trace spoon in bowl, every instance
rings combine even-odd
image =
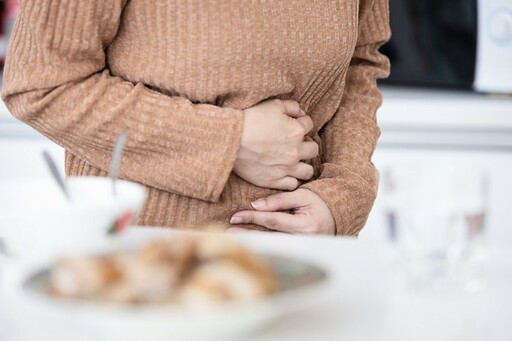
[[[72,202],[71,196],[63,177],[57,167],[55,162],[47,150],[44,150],[42,153],[45,160],[47,164],[54,179],[57,183],[61,189],[64,195],[69,202]]]
[[[109,176],[112,181],[112,187],[114,198],[116,195],[116,181],[118,174],[119,167],[125,142],[126,142],[126,131],[122,130],[119,134],[117,138],[113,149],[111,161],[110,166]],[[57,183],[68,201],[72,202],[71,196],[63,177],[58,169],[55,162],[47,150],[44,150],[42,154],[47,164],[54,179]]]
[[[122,130],[119,134],[117,138],[113,149],[111,161],[110,166],[109,176],[112,182],[112,188],[114,197],[116,197],[117,192],[116,191],[116,181],[118,174],[120,164],[123,150],[126,140],[126,136],[127,134],[125,130]]]

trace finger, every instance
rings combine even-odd
[[[304,130],[304,135],[308,134],[314,127],[314,124],[310,116],[305,116],[307,115],[296,118],[296,121],[303,126]]]
[[[287,176],[285,177],[280,179],[273,184],[272,188],[277,189],[283,190],[292,191],[296,189],[301,185],[300,181],[296,178],[291,176]]]
[[[296,165],[288,175],[296,178],[302,180],[308,180],[312,178],[314,174],[314,169],[311,165],[301,162]]]
[[[317,143],[313,141],[306,141],[302,143],[301,148],[299,155],[300,159],[303,160],[309,160],[314,158],[318,156],[319,152],[319,147]]]
[[[250,211],[241,211],[243,212],[238,212],[232,217],[240,217],[244,224],[254,224],[262,226],[272,230],[289,233],[293,233],[300,230],[304,228],[304,223],[302,219],[291,214],[280,212],[272,212]]]
[[[251,205],[255,210],[262,211],[273,211],[271,212],[288,210],[297,208],[302,205],[299,194],[296,192],[284,192],[269,196],[265,198],[259,199],[252,202]]]
[[[305,115],[304,111],[302,111],[299,105],[296,101],[290,100],[282,100],[280,101],[284,108],[284,113],[289,116],[294,118],[298,118],[304,116],[306,116]]]
[[[283,232],[272,230],[263,231],[252,229],[241,227],[243,226],[238,226],[234,225],[234,226],[227,228],[225,232],[230,233],[249,233],[247,232],[254,233],[275,233],[282,234],[286,232]]]

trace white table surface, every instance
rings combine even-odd
[[[232,235],[246,242],[257,251],[297,257],[324,267],[330,275],[331,283],[328,290],[332,290],[331,299],[305,311],[288,316],[243,339],[248,341],[279,340],[405,340],[512,340],[512,335],[512,250],[490,249],[487,270],[487,288],[477,294],[455,293],[419,293],[404,289],[397,280],[400,276],[392,248],[388,245],[345,238],[303,237],[261,233],[256,232]],[[35,340],[70,341],[87,339],[81,331],[67,331],[63,325],[59,331],[43,327],[36,321],[27,321],[16,313],[16,309],[11,307],[7,313],[17,329],[26,333],[13,333],[8,341],[32,341],[25,335],[36,335]],[[154,233],[153,229],[139,229],[128,232],[133,235],[140,235],[142,239]],[[16,295],[16,290],[10,289],[8,295]]]

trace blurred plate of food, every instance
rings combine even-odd
[[[251,251],[245,244],[220,234],[188,234],[184,233],[147,242],[136,248],[122,248],[92,255],[66,255],[60,258],[51,266],[28,277],[22,288],[23,300],[27,312],[51,318],[62,323],[77,323],[103,335],[107,339],[139,340],[200,339],[220,339],[253,331],[284,315],[304,309],[318,302],[324,295],[329,276],[322,268],[297,259]]]

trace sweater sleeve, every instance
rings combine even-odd
[[[323,154],[321,173],[318,179],[302,186],[315,192],[326,202],[334,216],[336,224],[336,233],[340,235],[357,235],[365,224],[376,197],[378,184],[378,173],[371,160],[380,132],[376,120],[376,112],[382,101],[376,82],[378,78],[388,77],[389,71],[389,60],[378,52],[379,47],[390,38],[388,0],[369,0],[366,8],[361,7],[358,39],[352,59],[347,73],[344,94],[337,112],[321,131]]]
[[[243,113],[239,110],[204,104],[195,104],[185,98],[168,96],[150,89],[143,84],[136,84],[112,75],[109,70],[105,50],[117,34],[126,0],[94,0],[80,1],[22,0],[7,57],[2,97],[12,114],[81,159],[102,170],[108,171],[112,147],[120,130],[125,129],[128,135],[120,171],[121,177],[170,192],[207,201],[217,201],[226,183],[237,155],[243,126]]]

